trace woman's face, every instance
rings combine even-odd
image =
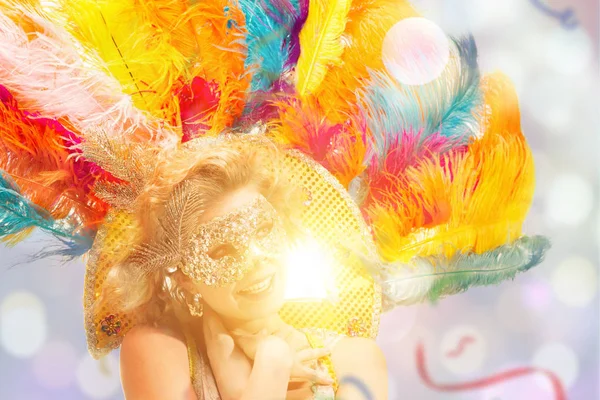
[[[285,233],[272,206],[253,187],[246,187],[229,194],[204,214],[200,222],[201,228],[206,230],[204,237],[211,237],[206,246],[207,261],[218,274],[238,274],[237,280],[233,283],[217,284],[208,284],[204,281],[197,283],[203,302],[224,318],[246,321],[265,317],[278,312],[283,304],[286,277],[283,262],[283,254],[286,244]]]

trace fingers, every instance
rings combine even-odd
[[[327,356],[331,354],[331,350],[326,347],[322,348],[310,348],[302,350],[297,353],[297,359],[301,362],[305,362],[315,360]]]
[[[303,380],[307,380],[316,384],[325,385],[329,385],[333,384],[333,380],[327,373],[315,370],[305,366],[297,367],[292,375],[293,375],[293,381],[298,379]]]
[[[249,359],[254,360],[256,354],[257,346],[257,341],[249,337],[236,337],[235,341],[237,345],[241,350]]]
[[[257,350],[260,343],[268,338],[267,330],[263,329],[258,333],[253,335],[249,334],[240,334],[235,336],[234,339],[237,345],[249,359],[253,360],[255,359]]]

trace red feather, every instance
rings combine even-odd
[[[211,128],[210,118],[217,108],[220,100],[220,92],[218,88],[218,84],[214,82],[209,82],[199,77],[194,77],[191,83],[184,86],[180,89],[178,93],[180,112],[183,134],[182,141],[186,142],[204,134]]]

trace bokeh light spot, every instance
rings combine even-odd
[[[595,298],[598,290],[598,277],[597,272],[594,266],[589,260],[579,257],[573,257],[567,259],[562,262],[554,269],[551,279],[552,287],[557,298],[563,303],[570,306],[579,307],[585,307]]]
[[[559,72],[570,76],[574,76],[583,72],[588,68],[592,59],[593,50],[593,46],[587,33],[583,30],[567,30],[558,28],[546,35],[545,39],[542,43],[546,60],[546,64],[552,67]]]
[[[408,85],[422,85],[432,81],[440,76],[448,63],[450,55],[450,47],[448,39],[444,32],[435,23],[423,18],[407,18],[397,23],[389,30],[384,39],[382,51],[382,58],[385,66],[389,73],[401,83]]]
[[[32,356],[39,350],[46,340],[47,326],[45,309],[43,303],[33,294],[26,292],[15,292],[5,298],[0,307],[0,341],[6,352],[16,357],[25,358]]]
[[[576,380],[579,372],[579,364],[577,356],[571,348],[561,343],[549,343],[537,350],[535,354],[532,362],[535,367],[543,368],[556,374],[566,388],[570,387]],[[550,391],[552,390],[548,380],[539,375],[536,379],[539,386]]]
[[[87,353],[81,360],[77,369],[76,376],[78,384],[82,392],[91,398],[96,399],[104,399],[113,396],[119,389],[120,385],[119,368],[117,360],[113,354],[109,354],[99,361],[94,360]]]
[[[33,361],[33,371],[38,381],[42,386],[50,389],[67,387],[74,381],[75,375],[75,371],[78,361],[76,353],[72,345],[65,342],[49,342],[38,352]]]
[[[513,285],[504,290],[500,296],[496,308],[496,314],[499,320],[505,328],[511,331],[519,333],[525,333],[535,329],[535,311],[529,309],[523,306],[524,300],[523,295],[519,287]]]
[[[552,299],[551,291],[549,287],[546,283],[538,282],[523,285],[523,295],[524,304],[528,306],[531,310],[539,311],[547,309],[551,305]]]
[[[567,173],[563,173],[555,178],[549,192],[546,207],[546,215],[550,223],[561,223],[567,225],[576,226],[585,222],[591,213],[593,208],[593,191],[590,183],[578,175]]]

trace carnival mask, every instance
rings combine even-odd
[[[192,236],[189,251],[183,257],[181,268],[182,272],[194,280],[210,286],[215,285],[222,286],[238,281],[258,263],[280,258],[284,251],[286,232],[282,222],[275,209],[264,197],[261,196],[247,206],[211,220],[199,226],[198,230]]]

